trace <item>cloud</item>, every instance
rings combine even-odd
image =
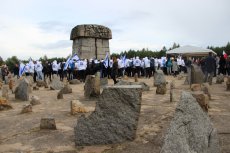
[[[44,32],[49,32],[49,33],[53,32],[57,32],[68,33],[69,34],[71,30],[72,29],[71,24],[66,23],[58,21],[46,21],[44,22],[40,22],[37,24],[39,29],[40,29]]]
[[[44,44],[37,44],[31,45],[39,49],[47,49],[45,50],[54,49],[59,49],[64,48],[62,49],[71,47],[72,43],[70,40],[58,40],[58,41],[50,43]]]

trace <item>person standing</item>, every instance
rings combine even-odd
[[[226,62],[226,69],[229,77],[230,75],[230,57],[227,57]]]
[[[221,55],[219,62],[219,70],[218,75],[220,75],[222,73],[224,76],[226,73],[226,61],[223,55]]]
[[[167,75],[171,75],[172,63],[171,59],[170,58],[169,56],[166,62],[167,71]]]
[[[212,52],[209,52],[209,56],[205,59],[205,75],[204,82],[210,81],[209,82],[209,84],[212,85],[212,79],[214,74],[216,61],[215,60],[213,56],[212,57]],[[209,76],[209,81],[208,79]]]
[[[115,85],[117,82],[116,77],[118,73],[118,62],[116,57],[113,57],[113,63],[111,73],[111,77],[113,80]]]
[[[147,77],[150,78],[151,76],[151,72],[150,67],[151,63],[150,65],[150,58],[149,60],[147,56],[146,58],[144,58],[145,72],[146,79]],[[153,62],[154,64],[154,61]],[[153,66],[154,68],[154,65]]]
[[[43,80],[43,72],[42,74],[43,67],[40,61],[37,61],[35,67],[36,73],[37,71],[37,76],[38,80]]]
[[[179,67],[179,66],[177,62],[177,61],[176,57],[172,62],[172,67],[173,75],[175,78],[178,73]]]
[[[17,80],[19,77],[19,68],[18,64],[15,64],[15,66],[13,70],[14,76],[17,76]]]

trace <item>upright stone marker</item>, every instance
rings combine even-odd
[[[164,74],[162,70],[156,70],[156,72],[154,74],[154,85],[155,87],[161,84],[166,84],[166,82]]]
[[[79,118],[77,124],[75,128],[75,144],[78,146],[87,145],[108,144],[119,143],[128,140],[133,140],[135,139],[138,120],[139,118],[141,106],[141,90],[142,90],[140,85],[134,85],[130,86],[128,85],[126,86],[108,86],[105,88],[100,96],[99,100],[96,104],[95,110],[92,114],[87,117],[83,115]]]
[[[53,90],[61,90],[64,86],[64,85],[56,75],[55,76],[54,74],[53,79],[50,85],[50,89]]]
[[[190,84],[202,84],[204,79],[204,75],[200,67],[196,65],[192,64],[191,67],[191,77]]]
[[[8,91],[8,87],[7,86],[3,86],[2,89],[2,97],[6,98],[7,100],[9,98]]]
[[[186,92],[182,92],[181,98],[176,108],[175,112],[174,117],[171,122],[167,135],[165,137],[164,144],[162,148],[161,153],[220,153],[219,141],[216,129],[213,126],[207,113],[202,110],[202,109],[196,101],[196,100],[190,93]]]
[[[15,90],[15,99],[24,101],[28,101],[29,100],[29,96],[30,86],[28,80],[25,78],[23,78],[22,81],[21,80]]]
[[[70,40],[73,40],[72,51],[73,49],[73,54],[77,53],[77,55],[81,58],[85,59],[89,59],[94,57],[98,59],[101,59],[105,57],[107,52],[108,54],[109,52],[109,39],[112,39],[112,33],[110,29],[106,27],[101,25],[90,24],[87,24],[83,25],[78,25],[72,29],[70,37]]]
[[[100,76],[94,75],[87,75],[85,82],[84,91],[84,95],[86,98],[99,97],[100,93]]]

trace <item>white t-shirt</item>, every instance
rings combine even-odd
[[[141,66],[141,60],[139,59],[135,59],[134,61],[134,65],[137,66]]]
[[[150,66],[150,60],[147,58],[144,59],[145,68],[149,68]]]

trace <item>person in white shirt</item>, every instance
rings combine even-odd
[[[25,66],[25,70],[23,71],[25,71],[25,75],[28,76],[30,75],[30,71],[29,64],[28,62]]]
[[[56,59],[54,62],[53,60],[52,66],[53,74],[56,74],[57,76],[58,72],[58,65]]]
[[[80,60],[76,63],[78,63],[77,66],[79,77],[80,81],[83,82],[84,82],[85,77],[86,65],[85,61],[84,60]]]
[[[144,59],[145,71],[145,75],[146,79],[148,76],[150,79],[151,75],[150,66],[150,61],[148,57],[147,57],[145,58]]]
[[[43,75],[42,71],[43,67],[40,61],[37,61],[36,64],[35,71],[37,72],[37,76],[38,80],[43,80]]]
[[[121,59],[116,60],[118,61],[118,75],[119,77],[123,77],[124,65],[123,60]]]
[[[180,55],[177,59],[178,69],[179,67],[178,72],[180,73],[182,69],[182,65],[180,64],[182,64]]]
[[[135,70],[135,74],[136,72],[139,78],[140,76],[141,62],[141,61],[138,56],[137,56],[135,60],[134,59]]]

